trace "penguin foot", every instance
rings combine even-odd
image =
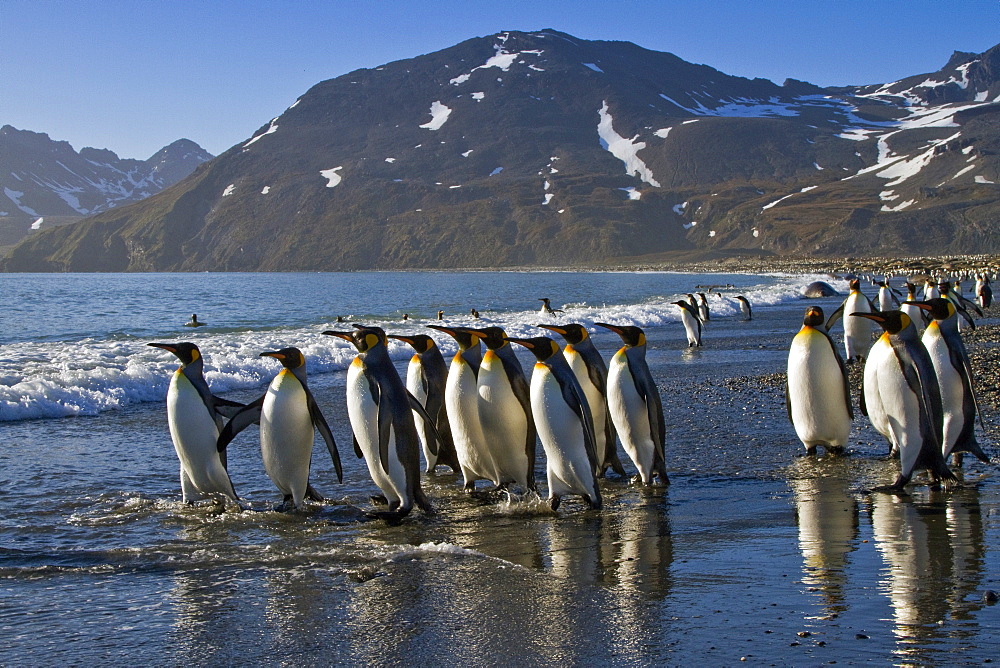
[[[415,494],[415,501],[419,508],[427,515],[435,515],[437,512],[426,496],[423,491],[418,489]]]
[[[598,495],[596,498],[589,495],[584,495],[584,498],[589,504],[592,510],[600,510],[602,507],[602,500]]]
[[[629,479],[630,484],[638,484],[642,483],[642,478],[640,474],[636,474]]]
[[[561,503],[561,498],[556,496],[548,498],[548,502],[551,510],[556,511],[559,507]]]
[[[389,502],[388,501],[385,495],[371,495],[370,500],[373,504],[378,505],[387,506]]]

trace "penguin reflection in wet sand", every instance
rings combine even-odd
[[[476,481],[481,479],[492,480],[496,486],[500,485],[494,462],[488,448],[479,412],[478,376],[482,359],[481,334],[468,328],[427,325],[432,328],[452,336],[458,344],[458,350],[449,367],[445,390],[445,403],[456,451],[464,480],[464,489],[469,492],[474,491]]]
[[[625,344],[612,358],[609,368],[607,392],[609,411],[624,448],[637,467],[641,481],[644,485],[653,485],[654,475],[658,475],[662,485],[669,484],[665,463],[665,426],[661,397],[645,360],[646,338],[642,329],[634,326],[619,326],[602,323],[593,323],[617,333]]]
[[[672,303],[680,308],[682,323],[685,329],[688,345],[688,347],[700,347],[702,330],[697,308],[694,305],[683,300],[680,300]]]
[[[415,410],[414,417],[425,458],[427,473],[434,473],[437,465],[449,466],[453,472],[460,472],[445,405],[445,388],[448,371],[441,352],[433,338],[425,334],[407,335],[389,335],[388,338],[402,341],[412,346],[416,352],[411,358],[407,370],[406,389],[424,405],[425,410],[436,422],[429,426]],[[435,440],[435,427],[437,436]]]
[[[879,324],[885,331],[873,346],[865,364],[861,406],[862,413],[868,416],[876,430],[883,435],[900,455],[901,469],[895,483],[878,491],[901,492],[917,470],[928,469],[936,487],[941,480],[954,481],[956,477],[946,466],[942,453],[942,407],[940,390],[930,356],[918,337],[910,317],[900,311],[850,313],[851,318],[868,319]]]
[[[584,391],[590,407],[595,428],[596,450],[600,464],[597,474],[599,478],[603,477],[609,467],[619,475],[625,476],[624,469],[619,459],[616,446],[616,433],[608,410],[607,393],[607,367],[604,360],[594,344],[586,328],[576,322],[562,326],[542,325],[537,326],[557,333],[563,336],[566,342],[563,354]]]
[[[479,414],[482,427],[501,487],[516,482],[524,490],[535,490],[534,470],[536,443],[536,430],[532,414],[529,386],[519,361],[506,339],[506,333],[501,327],[492,326],[475,330],[487,348],[482,360],[477,378],[477,388],[479,396]]]
[[[230,415],[245,405],[212,395],[203,374],[203,359],[197,345],[189,342],[176,343],[149,343],[148,345],[169,351],[179,359],[181,364],[171,378],[167,395],[167,411],[170,434],[180,463],[180,477],[183,502],[187,504],[206,498],[236,502],[238,498],[227,471],[226,451],[217,447],[218,437],[223,424],[223,408],[230,409],[225,412]]]
[[[356,454],[365,459],[371,477],[382,492],[388,505],[388,512],[376,512],[371,515],[391,520],[406,517],[416,503],[425,513],[434,513],[433,508],[420,487],[419,439],[412,410],[424,411],[416,399],[411,399],[388,353],[386,334],[381,328],[357,326],[350,332],[328,330],[322,333],[351,342],[359,352],[348,369],[346,388],[348,413],[353,433]],[[425,411],[422,416],[427,423],[432,423]]]
[[[809,455],[814,455],[821,444],[828,452],[841,453],[847,444],[853,416],[847,373],[834,343],[826,331],[823,311],[820,307],[811,306],[806,309],[802,327],[793,339],[788,356],[786,388],[786,405],[789,418]]]
[[[871,343],[872,326],[868,319],[844,317],[844,343],[847,362],[862,361],[868,354]],[[850,281],[850,293],[843,303],[830,317],[827,323],[827,331],[831,330],[836,321],[847,314],[871,313],[878,311],[868,298],[860,291],[860,282],[857,278]]]
[[[218,444],[220,451],[238,434],[251,424],[258,423],[260,427],[260,442],[265,471],[284,496],[280,509],[301,509],[305,498],[320,502],[324,498],[308,483],[315,430],[319,431],[325,442],[335,467],[338,479],[342,483],[342,465],[334,438],[306,382],[306,361],[299,348],[289,347],[276,351],[263,352],[259,356],[276,358],[283,367],[270,384],[265,394],[239,411],[226,425],[220,434]]]
[[[974,428],[979,406],[974,390],[973,376],[967,352],[958,329],[957,309],[952,302],[944,298],[937,298],[927,302],[932,320],[923,334],[922,342],[930,355],[940,387],[943,413],[943,456],[946,462],[954,452],[956,465],[961,465],[962,453],[969,452],[984,462],[989,461],[976,439]]]
[[[547,337],[534,337],[523,339],[507,339],[529,349],[536,357],[530,386],[531,404],[539,437],[546,455],[547,475],[550,507],[555,511],[565,494],[577,494],[583,497],[593,509],[601,509],[602,502],[595,472],[599,464],[596,453],[592,415],[583,390],[561,352],[558,343]]]

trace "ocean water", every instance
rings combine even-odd
[[[916,484],[910,497],[892,497],[867,491],[895,477],[884,443],[861,416],[855,421],[851,457],[806,459],[785,416],[783,388],[746,378],[780,371],[807,302],[835,309],[840,298],[803,301],[802,288],[817,277],[845,291],[846,282],[818,276],[652,273],[496,272],[423,272],[417,273],[0,275],[0,664],[112,664],[394,665],[471,663],[672,665],[695,658],[724,666],[735,662],[809,664],[846,660],[950,665],[975,664],[1000,655],[1000,607],[981,602],[985,589],[1000,590],[1000,502],[995,465],[967,464],[963,489],[944,494]],[[423,479],[437,515],[415,512],[398,527],[365,516],[376,487],[352,452],[343,381],[354,350],[321,332],[344,321],[377,324],[394,333],[425,331],[440,309],[450,324],[501,324],[515,336],[537,335],[537,322],[608,322],[643,326],[649,340],[649,361],[665,404],[671,486],[645,490],[613,475],[601,483],[605,509],[594,512],[570,497],[555,514],[538,498],[462,493],[459,477],[441,474]],[[306,354],[311,387],[337,439],[346,472],[340,485],[321,442],[314,451],[311,481],[328,499],[301,512],[275,513],[280,496],[262,469],[256,427],[244,431],[229,447],[230,475],[248,511],[181,504],[176,459],[167,430],[164,397],[176,359],[146,342],[183,340],[200,345],[213,392],[242,402],[257,398],[280,366],[258,353],[295,344]],[[733,286],[713,289],[703,349],[687,350],[675,300],[699,286]],[[607,357],[620,345],[613,333],[595,328],[594,341]],[[743,293],[754,305],[754,320],[743,323],[734,296]],[[540,297],[549,297],[564,314],[539,316]],[[402,372],[411,353],[401,344],[392,351]],[[208,326],[184,328],[193,312]],[[535,477],[545,480],[541,450]],[[437,337],[447,355],[454,343]]]

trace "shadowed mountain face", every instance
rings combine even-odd
[[[547,29],[536,33],[507,32],[470,40],[438,52],[322,81],[252,136],[160,194],[68,226],[37,232],[14,249],[3,267],[12,271],[335,270],[573,264],[675,252],[694,257],[721,253],[898,254],[1000,250],[1000,238],[992,222],[1000,211],[1000,47],[979,55],[957,53],[941,71],[882,85],[826,89],[789,79],[782,87],[766,80],[734,77],[626,42],[587,41]]]
[[[35,231],[80,220],[84,217],[141,200],[176,183],[193,172],[198,165],[213,157],[192,141],[184,139],[173,142],[146,160],[121,159],[112,151],[86,147],[76,152],[68,142],[51,140],[46,134],[22,130],[6,125],[0,131],[0,245],[12,244]]]

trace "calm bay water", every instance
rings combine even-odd
[[[0,664],[265,664],[595,663],[671,665],[695,659],[723,665],[740,662],[802,665],[845,660],[949,665],[976,664],[1000,655],[1000,607],[981,603],[983,590],[1000,588],[1000,490],[994,465],[967,464],[964,489],[944,494],[915,485],[911,497],[895,498],[866,491],[894,477],[884,444],[862,416],[855,422],[852,457],[805,459],[784,414],[783,388],[740,379],[783,370],[788,343],[802,321],[801,288],[817,277],[630,273],[438,273],[323,274],[0,275]],[[344,343],[319,335],[341,316],[399,333],[421,331],[444,309],[446,322],[471,325],[470,307],[515,335],[535,335],[540,296],[567,310],[557,321],[636,323],[647,330],[650,362],[667,412],[669,488],[641,489],[613,476],[601,483],[606,507],[597,513],[570,499],[554,514],[536,500],[465,495],[453,475],[430,476],[424,483],[439,515],[415,513],[397,528],[364,517],[376,488],[352,453],[344,400],[344,370],[355,354]],[[263,472],[255,427],[247,430],[229,447],[230,473],[248,512],[182,506],[163,402],[174,359],[147,341],[198,342],[214,392],[243,402],[257,398],[279,365],[258,352],[296,344],[307,355],[312,389],[331,426],[345,462],[344,484],[338,484],[322,445],[314,453],[312,482],[329,499],[299,514],[272,511],[280,496]],[[703,349],[689,352],[673,301],[700,285],[729,285],[722,298],[710,296],[713,313]],[[755,305],[753,322],[741,322],[734,295],[745,294]],[[617,336],[600,330],[594,340],[607,357],[618,347]],[[193,312],[209,326],[194,330],[182,327]],[[393,353],[402,371],[410,353],[400,345]],[[833,298],[817,302],[831,311],[840,301]]]

